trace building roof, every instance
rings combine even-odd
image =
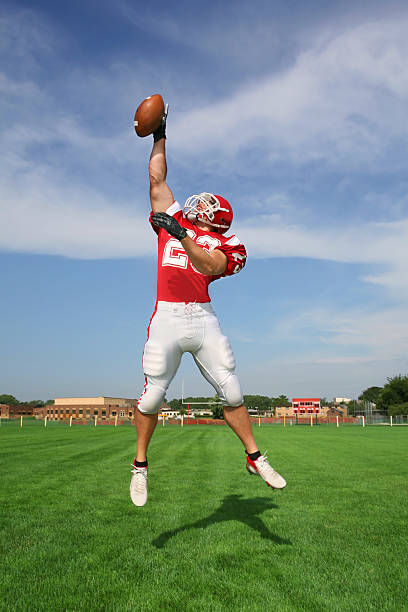
[[[117,398],[106,396],[99,396],[95,397],[76,397],[54,398],[54,405],[102,405],[110,403],[128,402],[132,402],[136,401],[135,399],[125,398]]]

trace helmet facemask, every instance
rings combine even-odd
[[[219,213],[223,212],[229,214],[232,212],[228,208],[223,207],[217,196],[210,193],[204,192],[200,194],[191,196],[186,200],[183,211],[184,216],[193,223],[200,221],[210,225],[215,228],[219,229],[220,233],[224,233],[229,227],[231,223],[219,223],[216,217],[220,217]]]

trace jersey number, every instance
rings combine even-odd
[[[187,269],[189,260],[187,255],[184,249],[178,240],[174,238],[170,238],[167,242],[164,248],[163,253],[162,266],[170,266],[180,268]],[[202,235],[197,238],[196,243],[202,245],[207,252],[211,252],[215,248],[221,245],[221,241],[214,237]],[[188,230],[188,235],[194,240],[196,235],[193,230]],[[195,271],[199,273],[196,269],[192,266]]]
[[[241,270],[243,266],[243,262],[245,261],[246,257],[247,256],[237,253],[232,253],[232,257],[236,263],[236,264],[232,271],[233,274],[237,273]]]
[[[169,266],[186,269],[188,265],[188,257],[184,249],[180,243],[180,241],[174,238],[170,238],[164,247],[162,263],[163,266]]]

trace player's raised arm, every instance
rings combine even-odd
[[[167,106],[160,127],[153,133],[154,143],[149,162],[150,198],[153,213],[160,212],[165,212],[171,205],[174,201],[173,194],[166,181],[167,171],[166,153],[165,149],[166,143],[166,132]]]
[[[142,138],[153,134],[154,142],[149,162],[150,195],[151,205],[153,213],[165,211],[170,207],[174,200],[173,195],[166,182],[167,168],[165,148],[166,130],[166,123],[168,111],[168,104],[165,105],[161,94],[155,94],[146,98],[139,104],[134,117],[134,126],[137,135]]]
[[[149,162],[150,199],[153,212],[165,212],[171,205],[174,201],[173,194],[166,181],[167,171],[167,167],[165,149],[165,137],[163,137],[154,143]]]

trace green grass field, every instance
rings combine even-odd
[[[407,471],[408,429],[400,427],[263,427],[255,431],[261,450],[267,449],[271,464],[286,477],[289,486],[283,491],[272,491],[257,477],[246,474],[242,446],[227,427],[157,428],[149,453],[149,501],[143,509],[132,506],[128,492],[135,441],[134,427],[43,426],[36,424],[19,428],[17,422],[0,427],[0,467],[1,543],[0,610],[263,610],[407,610]]]

